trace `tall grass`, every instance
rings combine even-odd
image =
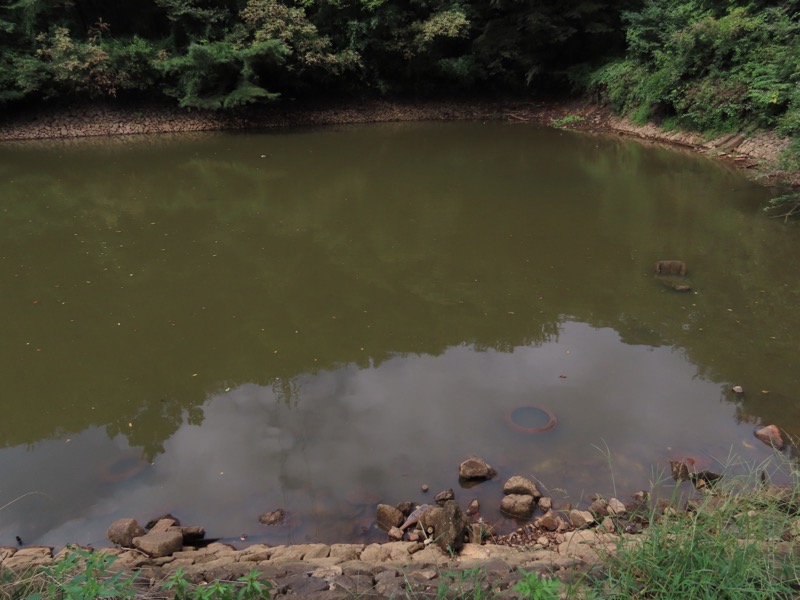
[[[687,503],[683,509],[660,514],[653,508],[650,525],[637,543],[623,542],[606,559],[606,574],[592,588],[599,597],[613,599],[736,599],[787,599],[800,597],[800,548],[791,538],[800,538],[800,475],[795,465],[776,455],[781,468],[790,479],[788,487],[772,486],[766,474],[771,465],[761,465],[742,477],[728,474],[701,498]]]

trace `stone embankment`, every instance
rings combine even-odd
[[[153,557],[140,550],[115,547],[96,551],[116,558],[110,570],[138,573],[137,585],[145,589],[157,589],[180,568],[186,579],[195,584],[218,581],[233,581],[254,571],[272,584],[273,596],[288,595],[307,598],[329,599],[421,597],[418,594],[435,595],[440,584],[452,589],[462,586],[482,586],[495,590],[501,597],[514,598],[519,595],[512,589],[524,575],[520,570],[569,581],[588,573],[599,563],[601,554],[615,551],[621,537],[599,530],[558,533],[551,548],[534,550],[497,545],[465,544],[458,555],[447,554],[436,546],[404,541],[375,544],[309,544],[274,547],[258,544],[239,550],[225,544],[215,543],[199,548],[187,546],[163,556]],[[0,569],[21,573],[57,560],[71,550],[66,548],[54,556],[52,547],[37,546],[20,549],[0,547]]]

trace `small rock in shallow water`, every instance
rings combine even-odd
[[[754,436],[766,444],[773,447],[778,450],[782,450],[784,446],[784,442],[777,426],[773,424],[771,424],[754,432]]]
[[[280,509],[263,514],[259,516],[259,522],[266,525],[274,525],[281,524],[285,520],[286,514],[284,509],[280,508]]]
[[[736,385],[731,388],[734,393],[739,394],[743,394],[743,387],[738,385]]]
[[[497,475],[496,470],[489,465],[481,458],[473,457],[462,462],[459,467],[459,478],[466,480],[484,480],[491,479]]]
[[[437,504],[442,505],[447,501],[454,499],[454,493],[453,488],[446,490],[436,494],[434,499]]]

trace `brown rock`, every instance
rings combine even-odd
[[[677,260],[661,260],[656,263],[655,270],[656,274],[663,275],[670,275],[685,276],[687,271],[685,262]]]
[[[513,476],[505,482],[503,489],[503,493],[509,495],[509,494],[526,495],[532,496],[537,499],[542,497],[542,495],[539,491],[534,483],[528,479],[520,476]]]
[[[480,505],[478,499],[472,499],[466,509],[466,514],[469,516],[473,516],[479,513]]]
[[[180,526],[180,522],[178,518],[168,513],[150,520],[145,526],[145,529],[148,530],[152,529],[158,522],[165,519],[169,519],[173,521],[176,526]]]
[[[398,504],[396,507],[404,516],[408,516],[414,509],[414,505],[411,501],[406,501]]]
[[[563,523],[563,521],[559,515],[552,509],[547,511],[544,515],[535,520],[535,525],[548,531],[555,531],[561,527]]]
[[[777,426],[772,424],[755,431],[754,436],[766,444],[778,450],[782,450],[784,446],[784,442]]]
[[[258,519],[260,523],[267,525],[277,525],[283,523],[285,519],[286,515],[286,511],[280,507],[279,509],[260,515]]]
[[[421,518],[425,530],[433,529],[434,543],[446,553],[460,551],[464,544],[468,525],[468,519],[459,506],[454,500],[447,500],[441,508],[435,507],[425,512]]]
[[[454,492],[452,488],[441,492],[435,495],[434,499],[436,503],[443,506],[446,501],[454,499]]]
[[[508,494],[501,500],[500,511],[516,519],[528,519],[532,514],[535,507],[535,499],[533,496],[524,494]]]
[[[466,480],[486,480],[491,479],[497,475],[496,470],[489,465],[481,458],[473,457],[462,462],[459,467],[459,478]]]
[[[398,527],[404,522],[404,514],[396,508],[392,506],[384,504],[378,504],[376,514],[376,519],[379,526],[386,531],[390,530],[393,527]]]
[[[587,528],[594,524],[595,520],[591,513],[587,511],[582,511],[573,509],[569,513],[569,519],[572,526],[578,529],[582,529]]]
[[[153,533],[165,532],[176,526],[176,521],[170,518],[166,518],[158,521],[150,528],[150,532]]]
[[[113,543],[120,546],[128,548],[133,547],[133,538],[145,535],[145,530],[140,526],[136,520],[128,518],[122,518],[115,521],[110,525],[107,531],[107,537]]]
[[[185,526],[180,528],[183,536],[184,542],[189,544],[194,543],[201,540],[205,538],[205,530],[202,526],[198,526]]]
[[[613,516],[617,515],[621,515],[626,513],[626,507],[621,501],[616,498],[611,498],[608,502],[608,513]]]
[[[388,536],[392,539],[398,541],[402,540],[404,536],[404,531],[397,527],[391,527],[388,531]]]
[[[171,531],[151,533],[133,539],[133,545],[138,549],[145,553],[152,558],[168,556],[182,549],[183,541],[183,536],[179,529]]]

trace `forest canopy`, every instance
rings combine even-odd
[[[94,99],[168,99],[186,108],[225,109],[283,98],[351,97],[368,95],[539,94],[587,93],[640,120],[655,118],[680,126],[716,132],[752,127],[777,127],[780,132],[795,137],[800,129],[800,0],[772,1],[700,0],[213,0],[2,0],[0,7],[0,105]]]

